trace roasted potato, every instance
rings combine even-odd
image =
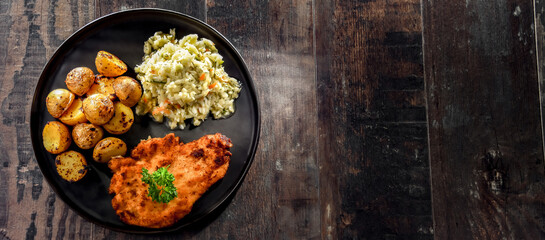
[[[72,150],[63,153],[57,156],[55,160],[55,163],[57,171],[60,176],[67,181],[71,182],[75,182],[80,180],[86,175],[87,171],[87,163],[85,157],[80,153]]]
[[[94,94],[86,98],[83,102],[83,111],[88,121],[94,124],[101,125],[106,123],[113,117],[114,113],[114,105],[112,101],[106,95],[98,93],[99,94]]]
[[[142,95],[142,88],[139,82],[134,79],[130,77],[124,76],[120,76],[114,80],[113,87],[115,91],[115,95],[119,98],[120,102],[129,107],[134,106],[140,99]]]
[[[43,145],[47,151],[53,154],[58,154],[63,152],[67,150],[71,143],[71,138],[69,129],[65,125],[60,122],[56,121],[51,121],[46,124],[43,130],[42,136],[43,138]]]
[[[108,137],[98,142],[93,151],[93,159],[98,162],[102,163],[106,163],[112,158],[117,156],[121,156],[121,157],[125,155],[127,151],[127,147],[125,143],[121,139],[113,137]]]
[[[117,101],[114,105],[114,115],[111,120],[107,123],[103,125],[104,129],[108,132],[112,134],[122,134],[128,131],[131,127],[134,121],[134,116],[133,112],[131,108]]]
[[[105,95],[108,96],[113,102],[116,98],[116,96],[115,91],[113,87],[114,82],[114,78],[105,77],[101,75],[97,75],[95,78],[95,82],[91,87],[85,95],[90,96],[96,93],[100,93]]]
[[[75,126],[72,131],[72,138],[75,144],[82,149],[90,149],[94,147],[104,136],[104,132],[100,126],[89,123],[80,123]]]
[[[121,60],[117,57],[110,53],[105,51],[99,51],[96,57],[95,62],[96,67],[98,72],[103,75],[107,77],[116,77],[121,75],[127,71],[127,65]]]
[[[52,91],[51,91],[46,98],[46,106],[49,113],[55,118],[59,118],[72,104],[75,98],[75,96],[73,93],[66,89],[56,89]]]
[[[92,70],[86,67],[78,67],[71,70],[68,74],[66,78],[65,82],[69,90],[75,94],[79,96],[83,96],[91,87],[95,80],[95,76]]]
[[[79,98],[76,98],[72,104],[66,111],[59,119],[62,122],[67,125],[73,126],[79,123],[83,123],[87,122],[87,117],[86,119],[84,112],[83,114],[82,105],[83,101]]]

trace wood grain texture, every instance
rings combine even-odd
[[[208,23],[224,34],[240,51],[246,62],[253,77],[259,98],[262,117],[262,130],[259,148],[255,160],[245,181],[232,204],[225,212],[236,217],[228,221],[222,221],[224,214],[219,219],[223,224],[211,226],[214,232],[226,232],[241,239],[320,239],[319,176],[316,148],[317,123],[316,109],[315,69],[313,51],[313,10],[311,1],[208,1],[207,7],[208,11],[207,17]],[[244,229],[236,226],[249,226]]]
[[[327,239],[433,239],[428,163],[427,158],[426,117],[422,57],[422,33],[419,1],[403,0],[395,1],[370,1],[354,2],[316,1],[316,50],[318,95],[320,186],[322,221],[321,232]]]
[[[205,0],[172,1],[166,0],[143,1],[141,0],[120,0],[118,1],[95,1],[97,17],[103,16],[114,12],[137,8],[159,8],[171,10],[190,15],[201,20],[206,21],[206,7]]]
[[[542,217],[545,200],[543,192],[545,186],[543,147],[535,49],[533,2],[528,0],[504,0],[491,2],[471,1],[424,1],[423,9],[424,29],[425,71],[428,99],[428,114],[435,236],[439,239],[458,239],[463,238],[486,239],[543,239],[545,235],[545,222]]]
[[[543,113],[545,112],[545,57],[545,1],[541,0],[535,0],[534,3],[535,31],[536,37],[536,44],[537,74],[539,86],[540,96],[541,111],[542,129],[542,135],[545,137],[545,120],[543,117]],[[545,140],[544,142],[544,150],[545,148]]]
[[[78,28],[96,18],[116,11],[140,7],[166,8],[191,15],[209,23],[227,37],[242,54],[254,79],[262,109],[262,134],[255,161],[239,191],[229,203],[200,225],[175,233],[151,236],[152,239],[390,239],[545,239],[545,223],[541,214],[545,207],[543,119],[545,53],[545,2],[526,0],[470,1],[401,0],[340,1],[318,0],[244,1],[240,0],[144,1],[9,0],[0,2],[0,49],[0,191],[10,194],[0,194],[0,239],[144,239],[149,237],[114,232],[86,221],[73,212],[50,190],[37,167],[29,138],[29,110],[34,87],[43,66],[59,44]]]
[[[0,83],[1,120],[0,131],[3,135],[0,139],[0,150],[2,166],[0,176],[2,182],[0,189],[4,192],[0,196],[0,237],[8,239],[48,239],[55,237],[60,239],[81,236],[92,236],[94,226],[68,210],[66,205],[57,201],[54,194],[45,182],[35,160],[30,140],[29,123],[30,105],[35,86],[43,66],[61,41],[83,24],[94,18],[93,7],[86,1],[64,3],[57,1],[4,1],[0,4],[1,32],[0,37],[2,41],[0,73],[3,79]]]
[[[189,14],[203,20],[209,20],[219,31],[230,33],[227,37],[240,49],[250,66],[257,66],[249,70],[253,73],[259,92],[266,92],[270,89],[279,89],[268,93],[260,99],[270,111],[264,114],[268,120],[264,125],[268,137],[260,146],[264,151],[256,156],[255,166],[246,179],[253,184],[243,185],[240,197],[236,197],[223,213],[205,224],[182,232],[155,236],[160,239],[199,238],[252,238],[319,238],[318,171],[315,151],[307,151],[316,148],[316,108],[314,68],[312,41],[312,6],[309,1],[248,5],[245,10],[254,14],[228,14],[233,4],[239,6],[249,3],[235,2],[220,3],[199,1],[174,3],[167,1],[148,3],[141,1],[119,1],[112,3],[98,1],[87,4],[57,1],[48,5],[44,2],[32,2],[26,8],[16,7],[25,12],[7,11],[7,13],[21,17],[28,13],[35,19],[33,14],[40,15],[39,19],[48,19],[36,28],[42,31],[25,40],[8,34],[25,34],[24,30],[30,23],[8,32],[5,38],[13,38],[17,44],[22,40],[28,44],[25,51],[11,56],[31,55],[27,57],[36,67],[20,66],[23,72],[33,70],[24,76],[35,80],[19,87],[17,83],[24,80],[20,77],[6,77],[13,80],[10,87],[3,86],[1,98],[4,102],[2,110],[3,127],[7,132],[17,130],[26,131],[26,138],[17,142],[28,142],[28,118],[20,115],[27,115],[33,90],[41,69],[56,47],[75,30],[96,17],[116,11],[139,7],[155,7],[169,9]],[[1,137],[2,151],[12,155],[4,161],[4,167],[11,175],[1,174],[2,179],[11,179],[16,169],[12,160],[25,154],[26,165],[31,165],[33,170],[24,176],[37,184],[33,185],[19,179],[0,186],[10,192],[21,192],[9,197],[0,197],[0,213],[5,214],[0,220],[2,236],[11,239],[142,239],[147,237],[114,232],[88,222],[75,214],[43,183],[43,178],[34,160],[30,144],[16,144],[28,149],[24,151],[9,148],[11,139]],[[34,205],[42,205],[47,207],[37,207],[34,211],[22,210]],[[27,212],[29,216],[17,216],[16,211]],[[19,111],[12,110],[15,103],[20,104]],[[15,226],[28,226],[24,232]],[[47,190],[47,195],[39,193],[42,188]],[[9,62],[5,61],[2,67],[8,67]],[[34,192],[32,200],[25,200]],[[14,207],[14,201],[18,201],[19,207]],[[26,185],[35,186],[32,191]],[[255,21],[262,23],[256,28]],[[286,138],[286,133],[295,137]],[[14,189],[15,184],[23,185]],[[15,93],[21,95],[13,99]],[[263,15],[264,9],[269,14]],[[3,51],[13,50],[8,47]],[[21,98],[27,102],[20,103]],[[10,84],[2,80],[2,84]]]

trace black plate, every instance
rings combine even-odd
[[[180,13],[157,9],[135,9],[115,13],[102,17],[88,24],[69,37],[57,50],[44,68],[35,91],[31,111],[31,119],[30,123],[33,148],[40,168],[46,179],[60,198],[83,217],[102,226],[119,231],[138,233],[166,232],[180,229],[196,222],[209,214],[229,198],[236,190],[241,183],[253,160],[258,141],[260,129],[260,119],[257,99],[251,77],[241,56],[229,41],[217,31],[202,21]],[[117,136],[126,142],[129,150],[134,148],[140,140],[149,137],[162,137],[173,131],[184,142],[195,140],[207,134],[221,133],[232,139],[233,145],[231,162],[225,177],[211,188],[194,206],[191,213],[171,227],[160,229],[152,229],[132,226],[122,223],[111,206],[112,195],[107,193],[112,174],[105,164],[96,163],[92,159],[92,150],[82,151],[89,163],[91,169],[83,179],[75,183],[66,182],[58,176],[54,163],[55,156],[45,150],[42,143],[42,130],[47,122],[55,120],[46,110],[45,101],[47,94],[52,90],[58,88],[66,88],[64,81],[68,72],[77,66],[86,66],[96,71],[94,60],[99,50],[105,50],[119,57],[129,66],[129,70],[125,75],[135,78],[134,67],[141,62],[143,54],[143,43],[157,31],[167,32],[175,27],[177,38],[194,33],[213,41],[224,59],[224,66],[227,73],[241,82],[242,88],[239,98],[235,101],[236,111],[230,118],[215,120],[210,116],[198,127],[190,126],[183,130],[170,130],[166,125],[154,122],[147,116],[135,116],[135,122],[129,132]],[[70,149],[77,150],[73,143]]]

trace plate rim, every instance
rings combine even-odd
[[[111,230],[128,233],[147,234],[163,233],[179,231],[200,222],[209,216],[236,194],[243,182],[254,160],[260,138],[261,128],[261,110],[257,91],[252,77],[244,59],[238,50],[226,37],[213,27],[207,23],[195,17],[177,11],[159,8],[134,8],[110,13],[95,19],[84,25],[74,32],[60,44],[41,70],[33,95],[30,111],[30,118],[29,127],[34,156],[34,159],[37,163],[41,173],[55,193],[69,208],[83,218],[90,222]],[[167,14],[179,18],[184,18],[198,23],[207,28],[227,43],[227,47],[231,49],[242,64],[241,67],[244,73],[248,77],[246,86],[249,90],[250,99],[255,103],[255,115],[256,119],[255,130],[255,137],[249,149],[249,154],[246,160],[243,168],[233,186],[214,204],[206,211],[202,215],[187,223],[173,228],[140,228],[143,230],[132,230],[111,226],[95,219],[82,209],[76,206],[64,195],[59,193],[63,190],[56,185],[55,181],[44,173],[42,164],[38,160],[38,151],[42,150],[38,147],[42,144],[38,140],[40,134],[32,129],[39,124],[36,114],[38,114],[37,104],[40,87],[47,82],[45,71],[51,67],[52,60],[57,58],[61,51],[77,39],[77,37],[95,26],[119,15],[128,14],[133,14],[138,12],[160,14]]]

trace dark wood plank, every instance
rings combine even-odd
[[[209,226],[211,231],[239,239],[320,239],[319,174],[317,159],[317,130],[315,72],[313,49],[313,10],[312,1],[209,1],[207,19],[209,23],[227,37],[238,48],[245,60],[253,77],[258,93],[262,117],[262,129],[260,142],[256,158],[244,183],[231,204],[218,220],[222,223]]]
[[[182,13],[192,16],[201,20],[206,21],[206,7],[205,0],[172,1],[166,0],[156,0],[152,1],[138,0],[120,0],[118,1],[96,1],[96,17],[100,17],[113,12],[137,8],[159,8],[176,11]]]
[[[322,217],[321,231],[325,239],[405,239],[433,239],[429,176],[424,85],[423,76],[420,1],[412,0],[377,1],[321,1],[316,1],[316,46],[319,134],[320,193]]]
[[[545,204],[543,193],[545,185],[543,147],[539,95],[536,66],[533,0],[479,1],[433,1],[424,1],[423,10],[425,62],[425,75],[427,90],[429,131],[435,235],[439,239],[502,239],[545,239],[545,222],[542,217]]]
[[[30,106],[35,86],[43,66],[59,44],[80,26],[90,21],[94,17],[93,6],[88,0],[59,5],[57,1],[40,1],[36,0],[22,1],[13,1],[0,2],[0,39],[3,43],[0,49],[0,74],[2,78],[0,85],[1,120],[0,127],[0,160],[1,164],[0,173],[0,219],[0,239],[50,239],[55,236],[63,237],[62,229],[79,227],[79,233],[83,236],[93,236],[92,225],[72,212],[64,212],[65,206],[57,201],[55,195],[44,180],[35,160],[30,140],[29,124]]]
[[[537,75],[539,84],[540,96],[541,111],[542,129],[542,133],[545,137],[545,118],[542,116],[545,111],[545,60],[545,1],[541,0],[535,0],[534,10],[535,22],[536,46],[537,71]],[[544,150],[545,148],[545,140],[544,142]]]

